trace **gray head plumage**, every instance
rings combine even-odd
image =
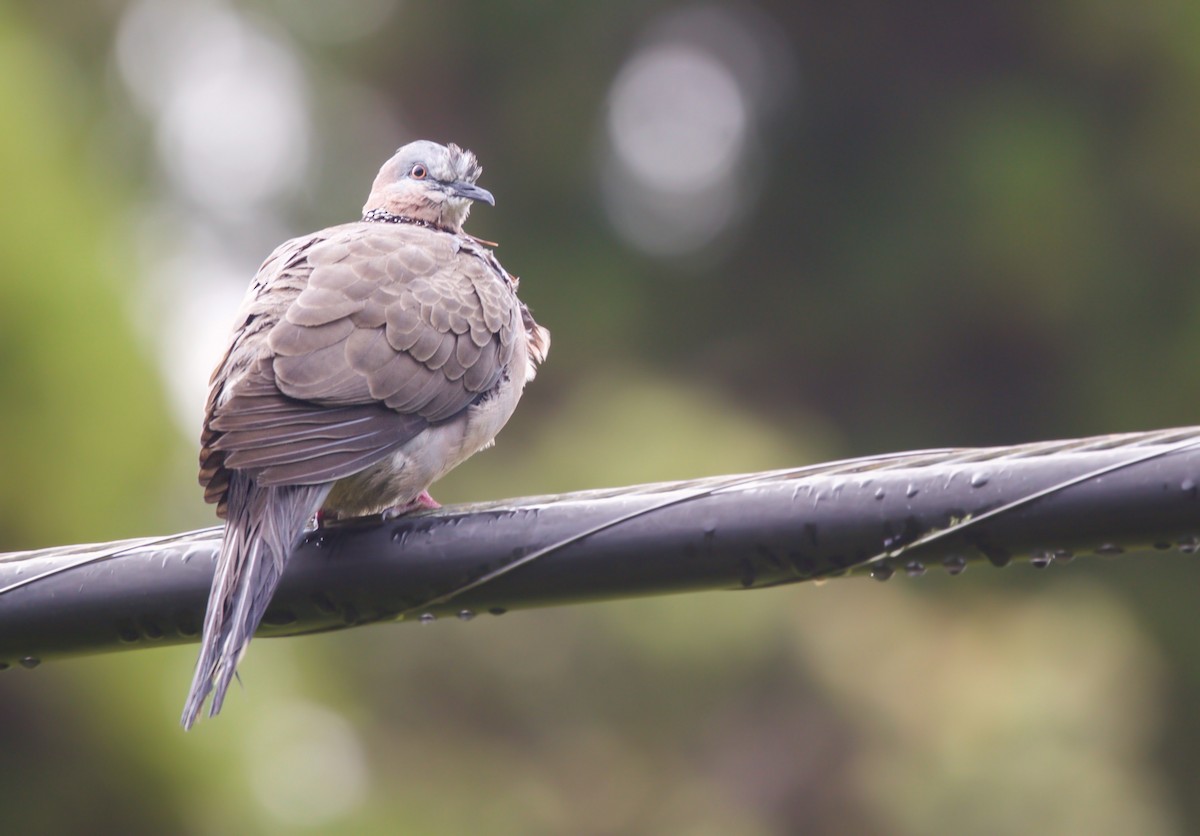
[[[435,226],[453,232],[460,232],[469,214],[472,202],[478,200],[494,205],[492,193],[474,184],[483,170],[473,153],[452,143],[446,146],[427,140],[418,140],[402,146],[380,169],[363,210],[365,216],[382,211],[391,215]]]

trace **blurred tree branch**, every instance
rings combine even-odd
[[[972,561],[1002,566],[1019,557],[1042,564],[1083,554],[1110,554],[1149,548],[1193,552],[1199,543],[1200,427],[996,448],[936,450],[871,457],[771,472],[449,507],[393,520],[358,520],[308,533],[294,555],[259,635],[296,635],[388,620],[427,620],[557,604],[710,589],[750,589],[864,572],[884,581],[898,570],[917,575],[936,564],[955,574]],[[212,528],[173,536],[0,555],[0,664],[32,666],[47,658],[196,641],[222,530]]]

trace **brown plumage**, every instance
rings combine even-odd
[[[227,527],[206,616],[201,652],[182,722],[191,727],[209,690],[215,690],[210,715],[217,713],[238,661],[266,609],[290,551],[313,512],[350,517],[406,507],[419,500],[431,483],[489,443],[512,414],[523,388],[548,350],[549,336],[517,298],[515,282],[483,243],[461,232],[472,200],[493,201],[490,194],[473,184],[481,171],[470,151],[423,141],[404,146],[380,169],[360,222],[333,227],[280,245],[259,270],[242,305],[228,350],[213,374],[201,441],[200,480]]]

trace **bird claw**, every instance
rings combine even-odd
[[[441,504],[432,498],[428,491],[423,491],[417,497],[405,505],[392,507],[384,510],[381,515],[383,520],[387,521],[418,510],[435,510],[441,508]]]

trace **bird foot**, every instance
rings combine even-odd
[[[385,509],[382,513],[383,520],[387,521],[411,512],[419,510],[435,510],[441,508],[441,504],[432,498],[428,491],[422,491],[420,495],[405,505]]]

